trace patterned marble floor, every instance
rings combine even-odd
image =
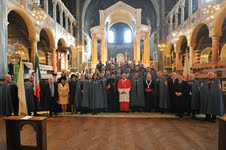
[[[170,117],[157,117],[141,118],[135,117],[131,118],[126,116],[122,117],[71,117],[62,117],[51,117],[47,119],[47,136],[48,150],[217,150],[218,130],[218,124],[205,122],[201,120],[193,120],[188,118],[182,119]],[[31,145],[35,143],[34,139],[35,135],[32,130],[32,128],[28,126],[23,131],[22,141],[27,144]],[[0,150],[6,150],[5,129],[4,121],[0,118]]]

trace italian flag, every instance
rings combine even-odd
[[[39,64],[39,59],[37,53],[35,57],[34,72],[35,70],[34,75],[34,94],[38,99],[40,102],[40,84],[41,76]]]

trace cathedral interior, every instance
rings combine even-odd
[[[144,66],[162,73],[166,72],[182,74],[186,71],[194,75],[198,73],[201,88],[204,80],[208,80],[209,74],[216,73],[216,88],[221,92],[223,101],[218,106],[222,108],[226,108],[226,0],[0,0],[0,85],[4,85],[4,80],[11,70],[9,66],[13,67],[13,79],[18,79],[20,75],[20,62],[24,63],[24,79],[28,81],[30,75],[36,73],[37,63],[43,80],[47,81],[52,75],[66,77],[66,73],[83,74],[88,76],[96,71],[100,61],[104,64],[112,61],[119,66],[125,62]],[[175,150],[225,150],[226,128],[226,121],[224,109],[221,117],[211,114],[217,122],[201,120],[209,115],[204,113],[193,119],[191,113],[183,118],[171,114],[167,114],[162,111],[150,113],[144,112],[127,113],[123,111],[116,113],[101,113],[95,116],[88,114],[83,115],[77,114],[62,115],[62,107],[58,116],[47,118],[49,112],[39,112],[37,117],[21,119],[30,121],[26,127],[23,122],[19,124],[18,116],[12,116],[12,120],[1,116],[2,105],[1,96],[8,92],[1,94],[2,87],[0,86],[0,149],[16,150],[8,145],[18,145],[17,139],[23,141],[25,145],[45,146],[39,149],[46,150],[48,144],[48,149],[53,150],[93,149],[103,150],[132,149]],[[205,85],[210,93],[213,78]],[[90,70],[90,74],[86,74],[86,70]],[[66,79],[60,77],[59,82]],[[41,80],[36,86],[42,85]],[[85,89],[82,84],[82,93]],[[164,82],[162,86],[169,85]],[[46,117],[44,120],[39,115]],[[219,99],[219,95],[213,98]],[[141,84],[145,84],[144,79]],[[33,97],[37,96],[33,92]],[[179,94],[175,91],[174,95]],[[214,106],[218,104],[213,102]],[[14,136],[10,136],[14,132]]]
[[[32,72],[35,55],[37,53],[40,60],[40,67],[43,75],[65,71],[81,72],[87,68],[93,68],[101,58],[104,63],[108,60],[120,58],[117,60],[142,61],[146,66],[154,64],[155,68],[161,71],[165,69],[179,72],[183,71],[185,59],[185,55],[188,54],[189,60],[189,66],[191,71],[203,74],[211,70],[218,73],[219,77],[225,77],[226,42],[225,11],[225,0],[162,0],[158,1],[152,0],[143,0],[138,2],[134,0],[111,0],[106,1],[98,0],[73,1],[65,0],[39,0],[35,1],[13,0],[9,0],[2,6],[3,10],[1,16],[3,24],[1,28],[1,50],[2,56],[0,60],[1,64],[1,79],[7,72],[7,66],[10,62],[17,63],[20,54],[29,71]]]

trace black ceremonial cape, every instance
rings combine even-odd
[[[69,103],[75,105],[75,99],[74,101],[76,93],[77,80],[75,81],[69,81]]]
[[[108,79],[106,83],[107,98],[108,102],[108,109],[106,109],[110,112],[118,112],[119,110],[119,93],[117,88],[118,82],[118,80],[116,79],[111,79],[113,78],[109,79]],[[107,87],[110,86],[110,88]]]
[[[155,93],[155,82],[153,81],[147,81],[146,78],[143,82],[144,87],[145,103],[145,110],[146,112],[150,112],[151,110],[156,108]]]
[[[178,80],[178,83],[176,87],[175,92],[179,92],[183,94],[180,96],[176,96],[175,101],[175,110],[177,114],[181,114],[183,115],[187,110],[187,106],[189,98],[189,86],[187,82],[186,81],[182,81],[180,84]]]

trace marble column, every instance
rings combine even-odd
[[[136,60],[137,56],[137,46],[136,35],[134,38],[134,60]],[[136,61],[136,63],[137,63],[137,62]]]
[[[183,4],[181,7],[181,23],[184,22],[185,16],[184,14],[185,10],[185,6]]]
[[[57,18],[56,20],[57,13],[57,11],[56,8],[57,4],[54,0],[53,2],[53,18],[56,22]]]
[[[60,25],[63,26],[63,9],[61,7],[60,14]]]
[[[47,14],[48,14],[48,8],[49,10],[48,4],[48,0],[44,0],[44,9]]]
[[[97,63],[97,38],[95,34],[93,34],[92,37],[92,67],[95,67]]]
[[[8,71],[7,58],[7,53],[8,41],[7,24],[7,1],[5,0],[0,0],[0,11],[1,9],[0,18],[0,23],[1,21],[0,30],[0,37],[1,35],[0,42],[0,47],[1,45],[0,52],[1,56],[0,61],[0,79],[3,79],[5,75],[5,73],[6,75]]]
[[[144,62],[145,66],[151,65],[150,64],[150,33],[149,32],[145,34],[144,43]]]
[[[65,24],[65,28],[68,33],[68,15],[66,18]]]
[[[176,50],[176,70],[179,70],[180,64],[180,54],[179,50]]]
[[[170,32],[173,31],[173,15],[171,15],[170,18]]]
[[[175,14],[175,24],[174,28],[176,29],[178,26],[178,9],[177,12]]]
[[[189,57],[190,67],[192,67],[194,60],[194,49],[196,45],[196,43],[191,43],[189,47],[190,51],[189,52]]]
[[[188,0],[188,16],[189,18],[192,14],[192,0]]]
[[[105,63],[107,61],[107,57],[106,46],[106,38],[104,33],[103,32],[101,39],[101,59],[102,63]]]
[[[134,44],[134,59],[136,62],[137,64],[139,60],[140,62],[140,33],[137,33],[135,37]]]
[[[73,34],[73,23],[74,22],[70,21],[70,32],[72,36]]]
[[[11,49],[12,45],[12,40],[10,39],[8,39],[8,50],[7,59],[9,64],[11,59],[12,53]]]
[[[35,62],[35,56],[37,53],[37,47],[38,39],[34,38],[32,38],[31,40],[30,38],[31,46],[31,61],[33,64],[34,66]]]
[[[52,63],[53,71],[56,72],[57,72],[57,65],[56,52],[56,48],[51,48],[52,54]]]
[[[218,35],[213,35],[212,38],[212,66],[215,67],[216,67],[218,59],[219,47],[219,42],[220,36]]]

